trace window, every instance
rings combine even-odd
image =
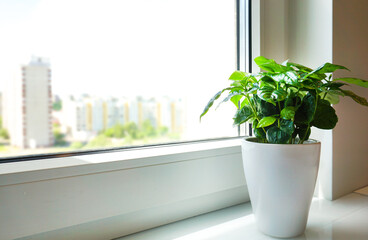
[[[2,31],[0,82],[1,102],[0,158],[5,158],[28,155],[90,150],[118,147],[136,146],[174,142],[238,136],[239,130],[233,127],[231,117],[236,108],[226,104],[211,112],[199,122],[199,116],[212,94],[227,85],[227,79],[233,70],[246,65],[247,57],[244,53],[249,39],[244,27],[247,23],[246,1],[210,0],[125,0],[85,1],[79,0],[53,1],[47,0],[2,1],[0,8],[0,27]]]

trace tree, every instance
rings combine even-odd
[[[153,137],[157,135],[157,133],[156,129],[152,124],[150,120],[145,120],[142,124],[142,129],[141,127],[142,135],[145,137]]]
[[[133,122],[129,122],[124,125],[124,130],[125,134],[127,134],[134,139],[137,139],[142,138],[142,137],[137,125]]]
[[[2,128],[2,117],[0,117],[0,137],[5,139],[9,139],[9,134],[7,130],[7,129]]]
[[[52,107],[52,109],[56,111],[60,111],[62,108],[62,101],[60,100],[56,100],[58,101],[53,102]]]
[[[107,137],[114,138],[123,138],[125,135],[125,131],[124,126],[120,124],[117,124],[112,127],[105,130],[103,134]]]
[[[9,139],[9,134],[7,130],[3,128],[0,128],[0,137],[5,139]]]
[[[54,137],[54,145],[57,146],[64,146],[68,143],[65,140],[65,134],[61,133],[59,129],[54,129],[53,133]]]
[[[104,135],[101,134],[99,135],[87,143],[83,148],[88,148],[88,149],[92,148],[96,148],[111,147],[112,146],[112,142],[110,138],[109,138]]]

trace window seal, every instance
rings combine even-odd
[[[72,151],[63,153],[50,153],[30,155],[19,156],[0,158],[0,164],[8,163],[21,162],[35,160],[41,160],[58,158],[71,157],[100,154],[107,153],[112,153],[124,151],[131,151],[143,149],[157,148],[164,147],[176,146],[192,144],[199,143],[214,142],[219,141],[240,139],[246,136],[237,136],[235,137],[227,137],[219,138],[203,139],[186,141],[182,141],[165,143],[146,145],[138,145],[134,146],[118,147],[99,149],[86,150]]]

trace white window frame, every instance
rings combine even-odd
[[[10,162],[0,164],[0,239],[10,239],[36,235],[38,239],[65,239],[65,235],[80,239],[105,239],[114,238],[182,219],[249,201],[242,165],[240,138],[227,139],[129,149],[122,151],[114,150],[91,154],[40,159],[29,161]],[[256,55],[259,48],[259,24],[253,24],[259,22],[259,0],[253,1],[251,8],[242,11],[252,11],[252,33],[247,39],[252,38],[252,54],[243,55],[244,59]],[[244,6],[252,0],[235,0],[239,6]],[[239,59],[238,66],[242,65]],[[240,44],[250,44],[245,42]]]

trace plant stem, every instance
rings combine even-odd
[[[281,117],[281,109],[280,102],[278,102],[278,106],[280,114],[280,118]],[[280,119],[279,117],[278,120],[278,126],[280,129]]]
[[[306,131],[303,137],[303,140],[302,138],[300,142],[299,143],[299,144],[303,144],[307,135],[310,128],[310,124],[309,123]]]
[[[255,109],[255,108],[252,103],[251,99],[250,99],[248,94],[247,93],[246,97],[248,100],[250,106],[255,116],[259,123],[260,120]],[[262,127],[263,130],[266,135],[266,132],[264,128]]]
[[[326,91],[322,99],[326,99],[325,98],[327,94],[327,93]]]

